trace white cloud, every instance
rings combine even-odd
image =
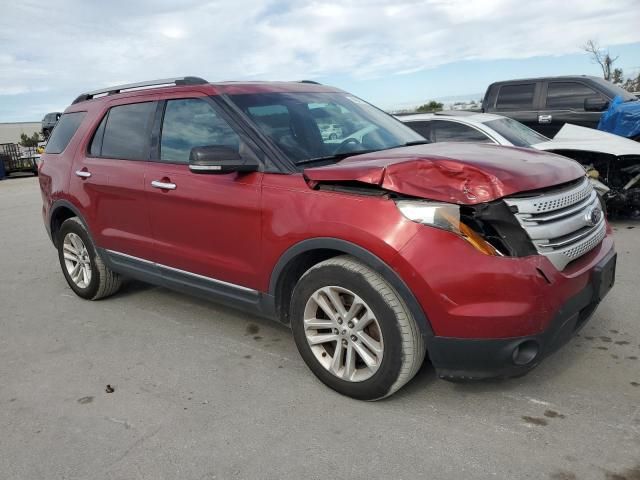
[[[210,80],[265,78],[270,79],[290,79],[311,78],[339,74],[361,79],[413,72],[455,61],[470,59],[501,59],[573,53],[590,37],[609,45],[640,41],[640,11],[636,0],[542,0],[525,2],[521,0],[370,0],[280,0],[269,2],[258,0],[213,1],[195,0],[180,3],[167,0],[115,0],[108,2],[92,2],[84,0],[59,0],[54,3],[41,0],[35,2],[14,2],[3,5],[3,27],[0,31],[0,95],[6,95],[46,88],[63,103],[83,91],[114,83],[188,74],[201,76]],[[0,116],[4,101],[0,98]]]

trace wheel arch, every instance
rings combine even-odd
[[[291,293],[300,277],[315,264],[332,257],[345,254],[350,255],[377,271],[396,291],[401,297],[410,311],[424,337],[429,338],[433,336],[433,330],[426,314],[409,288],[396,272],[380,258],[366,249],[349,241],[328,237],[322,237],[304,240],[292,246],[282,254],[272,271],[269,286],[269,295],[274,299],[276,315],[285,323],[289,324],[289,308]]]
[[[78,217],[87,230],[88,234],[93,242],[92,236],[86,221],[79,211],[77,207],[67,200],[60,199],[54,202],[51,207],[48,222],[48,228],[52,242],[57,248],[57,234],[63,222],[69,218]]]

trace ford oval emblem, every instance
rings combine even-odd
[[[602,217],[602,210],[598,207],[594,207],[586,213],[584,218],[585,218],[586,223],[591,226],[596,226],[594,225],[598,224]]]

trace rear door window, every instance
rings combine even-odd
[[[599,93],[587,85],[577,82],[550,82],[547,91],[546,106],[549,108],[560,108],[578,110],[584,110],[584,102],[586,98],[603,98]]]
[[[151,130],[156,107],[156,102],[138,103],[111,107],[107,117],[99,156],[109,158],[133,160],[149,160]],[[95,154],[92,144],[92,153]]]
[[[45,149],[45,153],[56,154],[62,153],[66,148],[73,136],[77,131],[87,112],[74,112],[62,115],[59,121],[54,128],[50,138]]]
[[[472,127],[460,123],[440,120],[436,121],[433,121],[431,127],[431,140],[435,142],[478,143],[494,143],[487,135]]]
[[[496,108],[501,109],[532,109],[534,105],[535,83],[523,83],[525,84],[507,85],[501,86],[498,95],[496,102]]]

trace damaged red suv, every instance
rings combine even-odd
[[[358,98],[340,90],[310,82],[209,83],[195,76],[120,86],[81,95],[68,108],[53,131],[40,167],[44,222],[59,255],[62,271],[72,290],[82,298],[96,300],[115,293],[126,276],[215,300],[289,324],[301,356],[318,379],[342,394],[373,401],[394,393],[414,376],[427,353],[438,375],[446,379],[473,379],[524,374],[564,343],[585,324],[614,282],[616,256],[611,234],[598,198],[580,165],[571,160],[532,150],[484,145],[428,143],[405,125]]]

